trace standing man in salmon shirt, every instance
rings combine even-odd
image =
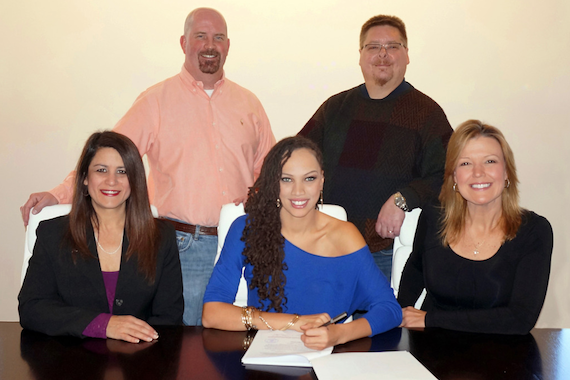
[[[180,73],[149,88],[140,95],[126,114],[114,127],[114,131],[124,134],[134,141],[142,155],[147,155],[150,171],[148,184],[151,204],[157,207],[160,216],[170,221],[176,229],[184,283],[184,298],[185,304],[183,320],[186,325],[201,325],[202,301],[205,288],[212,272],[217,249],[217,228],[221,206],[227,203],[246,200],[248,187],[252,186],[259,173],[265,156],[275,142],[268,118],[260,102],[254,94],[226,78],[223,69],[230,45],[225,19],[218,11],[208,8],[197,8],[188,15],[180,41],[186,59]],[[28,222],[29,212],[37,213],[45,206],[60,203],[70,203],[75,172],[72,172],[61,185],[48,192],[34,193],[21,209],[24,223]]]

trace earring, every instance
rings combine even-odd
[[[510,180],[507,178],[505,181],[505,188],[509,188],[510,186]]]
[[[457,189],[457,185],[456,181],[453,185],[453,191],[456,192],[457,192],[456,187]]]
[[[320,195],[320,200],[319,200],[321,208],[323,208],[324,204],[323,194],[323,190],[321,190]]]
[[[279,208],[281,207],[281,202],[279,198],[277,198],[276,203],[276,207]]]

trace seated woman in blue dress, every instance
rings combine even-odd
[[[318,211],[317,204],[321,201],[324,179],[322,155],[314,143],[302,137],[290,137],[278,142],[266,157],[259,177],[251,189],[245,208],[247,215],[238,218],[230,228],[219,260],[215,267],[204,297],[203,326],[236,331],[254,328],[279,330],[292,329],[304,333],[301,337],[308,348],[320,349],[380,333],[398,326],[401,322],[401,310],[395,299],[389,283],[376,266],[364,239],[351,223],[341,221]],[[320,327],[333,317],[344,312],[351,314],[356,310],[366,310],[364,317],[348,323]],[[233,306],[243,267],[248,286],[248,307]]]
[[[403,327],[437,327],[472,332],[510,334],[526,334],[534,327],[544,302],[549,278],[553,239],[552,227],[545,218],[520,207],[518,200],[518,182],[513,154],[503,135],[498,129],[475,120],[470,120],[457,127],[448,144],[444,182],[440,195],[441,208],[431,207],[422,211],[415,237],[413,250],[403,271],[398,298],[403,310]],[[427,294],[420,311],[412,307],[425,287]]]
[[[150,207],[143,164],[136,146],[126,137],[114,132],[94,133],[88,140],[78,163],[72,208],[69,215],[41,222],[37,230],[37,239],[19,297],[20,322],[23,327],[50,335],[69,335],[81,337],[113,338],[135,343],[157,339],[158,335],[151,325],[182,324],[183,307],[181,269],[174,230],[169,224],[153,218]]]

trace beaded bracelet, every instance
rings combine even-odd
[[[250,306],[244,307],[246,306],[242,307],[242,314],[241,316],[242,322],[247,330],[256,329],[258,328],[253,324],[253,314],[255,310],[258,310],[254,307]]]

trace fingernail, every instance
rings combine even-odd
[[[154,339],[158,339],[159,337],[158,333],[155,332],[154,336],[153,337]]]

